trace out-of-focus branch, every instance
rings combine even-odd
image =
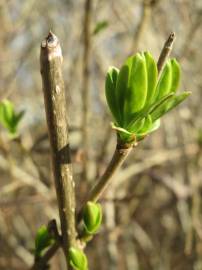
[[[91,20],[92,4],[91,0],[86,0],[85,3],[84,9],[85,15],[84,13],[83,30],[83,42],[84,46],[83,53],[83,66],[82,77],[83,75],[82,82],[82,125],[81,123],[82,129],[83,153],[83,178],[87,180],[87,174],[88,154],[88,150],[89,146],[88,139],[88,120],[90,100],[89,78],[89,67],[90,57],[91,41],[91,37],[90,26]]]
[[[68,134],[67,109],[65,95],[64,83],[62,73],[62,57],[61,48],[57,37],[50,32],[46,39],[42,42],[41,49],[41,57],[40,57],[44,96],[47,122],[52,154],[52,162],[59,210],[62,234],[62,244],[65,256],[67,256],[69,248],[76,245],[76,237],[77,235],[75,227],[75,200],[74,185],[70,155],[69,141]]]
[[[131,177],[133,177],[136,175],[144,172],[155,166],[159,166],[164,163],[175,160],[181,159],[182,155],[181,149],[180,148],[176,148],[171,150],[161,151],[160,152],[155,154],[151,154],[150,157],[145,158],[143,162],[131,165],[126,168],[118,175],[116,179],[115,188],[119,186],[123,183],[123,179],[125,181]],[[186,154],[186,155],[190,157],[190,158],[196,156],[199,150],[199,147],[195,144],[187,144],[185,148]]]
[[[147,26],[149,23],[152,13],[152,11],[155,6],[159,1],[157,0],[144,0],[142,4],[142,14],[138,25],[134,35],[132,43],[130,55],[136,53],[139,47],[140,42],[143,36],[146,31]]]
[[[189,53],[190,49],[190,40],[193,44],[193,40],[196,33],[200,27],[202,23],[202,11],[199,11],[195,19],[188,32],[183,45],[180,53],[179,57],[181,60],[185,58]]]
[[[141,18],[134,35],[132,43],[131,50],[130,54],[132,54],[136,52],[138,50],[140,42],[144,33],[146,29],[146,27],[150,19],[151,15],[151,7],[150,3],[147,2],[149,1],[143,1],[142,8],[142,13]]]

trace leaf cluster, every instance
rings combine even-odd
[[[114,67],[110,67],[107,73],[105,85],[105,90],[107,102],[114,119],[114,127],[117,131],[119,138],[125,143],[130,142],[135,140],[138,141],[144,138],[148,134],[157,129],[160,125],[160,118],[175,107],[189,96],[190,92],[184,92],[178,95],[176,93],[179,86],[180,78],[180,66],[176,59],[169,59],[166,63],[160,78],[158,72],[157,65],[152,55],[148,52],[138,53],[136,55],[129,57],[123,65],[120,70]]]

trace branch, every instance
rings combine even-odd
[[[103,175],[102,176],[91,190],[86,200],[83,205],[84,206],[85,205],[87,201],[92,201],[96,202],[101,196],[107,187],[110,183],[114,174],[121,166],[133,148],[131,144],[120,145],[118,141],[115,151],[111,160]],[[83,207],[82,207],[78,215],[78,222],[80,222],[82,218],[82,213]]]
[[[117,143],[117,146],[111,161],[107,168],[106,169],[103,175],[100,179],[92,189],[87,199],[86,198],[86,202],[90,200],[96,201],[99,199],[106,188],[110,183],[112,178],[115,173],[121,166],[131,151],[132,149],[132,145],[124,145],[124,146]],[[171,50],[173,42],[174,42],[175,34],[171,33],[162,50],[158,63],[158,68],[159,72],[161,71],[164,64]],[[41,259],[41,261],[45,261],[48,262],[48,260],[52,257],[59,247],[58,243],[56,247],[53,245]],[[78,221],[81,221],[82,217],[82,207],[78,214]],[[50,256],[46,256],[46,254],[52,254]],[[31,270],[38,269],[36,268],[32,268]]]
[[[67,256],[69,248],[76,245],[76,237],[77,235],[75,227],[75,201],[74,184],[72,172],[72,166],[70,158],[70,151],[68,134],[67,109],[65,95],[65,91],[62,73],[62,56],[61,49],[58,38],[50,32],[46,39],[42,42],[40,59],[41,65],[41,71],[45,104],[47,124],[51,148],[52,161],[57,197],[60,217],[62,236],[62,244],[65,256]]]
[[[168,38],[165,43],[158,60],[157,66],[158,68],[158,73],[160,74],[169,56],[173,46],[174,40],[175,42],[175,37],[176,37],[174,32],[171,32]]]

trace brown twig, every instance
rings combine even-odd
[[[72,166],[70,158],[70,153],[68,133],[67,110],[64,85],[62,73],[62,57],[61,48],[57,37],[51,32],[50,32],[47,37],[42,43],[41,48],[41,58],[40,56],[42,78],[47,122],[52,154],[52,162],[55,182],[60,218],[62,234],[62,244],[65,255],[67,256],[69,248],[76,245],[76,237],[77,235],[75,227],[75,200],[74,185],[72,171]]]
[[[118,143],[117,144],[115,151],[111,160],[109,164],[101,178],[99,179],[95,185],[91,190],[84,204],[85,205],[87,201],[92,201],[96,202],[101,196],[105,190],[106,188],[110,183],[112,178],[116,171],[120,168],[122,164],[125,160],[129,154],[132,149],[132,145],[131,144],[127,144],[123,145]],[[82,217],[82,210],[83,208],[82,207],[78,215],[78,222],[80,222]]]
[[[90,52],[91,44],[90,42],[91,38],[90,26],[91,20],[91,16],[92,4],[91,0],[86,0],[85,3],[84,9],[85,11],[83,25],[83,41],[84,45],[83,56],[83,64],[82,77],[83,75],[82,81],[83,79],[82,86],[82,131],[83,149],[84,153],[83,154],[83,178],[87,180],[87,174],[88,154],[88,150],[89,146],[88,141],[88,126],[89,104],[90,95],[89,82],[89,72]]]
[[[169,56],[173,46],[173,44],[175,40],[175,33],[173,32],[171,32],[168,38],[165,43],[158,60],[157,65],[158,69],[158,73],[160,74]]]

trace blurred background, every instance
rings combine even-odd
[[[0,100],[7,99],[13,102],[16,111],[26,111],[19,127],[19,137],[12,141],[6,130],[1,126],[0,135],[0,269],[5,270],[29,269],[33,262],[34,237],[38,228],[53,218],[57,219],[59,225],[56,198],[50,163],[50,157],[39,63],[40,44],[50,29],[59,37],[63,51],[64,63],[64,76],[67,92],[71,146],[78,209],[90,188],[102,173],[110,160],[116,145],[116,137],[110,126],[111,117],[106,105],[104,90],[105,75],[110,64],[119,67],[127,56],[140,50],[149,50],[157,60],[163,46],[171,31],[176,33],[176,39],[171,57],[176,57],[182,66],[182,74],[181,89],[193,91],[191,97],[163,119],[160,129],[148,137],[135,148],[122,168],[116,175],[112,184],[101,200],[104,211],[104,222],[101,230],[88,245],[87,252],[91,269],[106,270],[202,270],[202,142],[202,49],[202,0],[48,0],[44,1],[34,0],[0,0]],[[62,252],[58,251],[50,263],[51,269],[62,270],[65,264]]]

